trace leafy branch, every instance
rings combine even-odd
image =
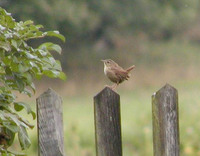
[[[24,109],[25,109],[27,113],[32,115],[33,119],[36,119],[36,114],[31,108],[29,104],[22,102],[16,101],[16,97],[13,91],[17,91],[22,94],[25,94],[31,97],[33,92],[35,94],[35,86],[33,82],[35,78],[39,79],[44,75],[53,78],[67,79],[65,75],[62,71],[61,65],[59,61],[54,59],[50,52],[54,51],[60,54],[62,50],[60,46],[56,44],[49,42],[41,44],[39,47],[35,48],[31,47],[27,42],[28,40],[41,38],[49,36],[55,37],[65,41],[65,37],[57,31],[50,31],[44,32],[40,30],[44,26],[40,25],[34,25],[32,21],[29,20],[24,22],[17,22],[12,18],[11,14],[6,12],[7,11],[0,7],[0,152],[6,155],[10,153],[12,155],[16,155],[7,149],[12,145],[16,134],[18,137],[22,150],[26,149],[32,144],[27,133],[27,128],[31,128],[35,127],[17,113]]]

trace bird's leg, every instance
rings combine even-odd
[[[105,87],[108,87],[114,91],[116,91],[116,89],[119,84],[120,83],[115,83],[117,84],[113,84],[112,86],[105,85]]]
[[[112,89],[113,85],[112,86],[106,85],[104,86],[107,87],[111,89]]]
[[[112,86],[112,90],[116,91],[116,89],[119,84],[120,83],[117,83]]]
[[[115,89],[117,85],[115,84],[113,85],[112,86],[112,90],[116,90]]]
[[[113,90],[115,87],[116,89],[116,84],[114,84],[110,86],[109,85],[105,85],[105,87],[107,87]]]

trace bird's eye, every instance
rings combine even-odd
[[[107,61],[108,65],[110,62],[111,61]]]

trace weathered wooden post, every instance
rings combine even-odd
[[[122,156],[122,150],[121,131],[121,127],[120,106],[120,96],[115,92],[110,89],[110,88],[106,87],[99,93],[94,97],[94,106],[95,126],[95,132],[96,146],[96,150],[97,156]]]
[[[178,94],[177,90],[168,84],[167,84],[152,96],[152,105],[153,125],[153,138],[154,156],[179,156],[179,147],[180,149],[179,142],[179,127],[178,106]]]
[[[38,135],[38,140],[39,156],[64,156],[63,141],[63,129],[62,108],[62,101],[60,97],[56,94],[56,92],[51,89],[49,89],[37,98],[37,115]]]

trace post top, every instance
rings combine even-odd
[[[156,92],[153,92],[155,93],[151,96],[154,96],[158,93],[165,92],[168,91],[166,92],[170,91],[174,91],[177,92],[177,89],[175,88],[171,85],[167,83],[163,86],[163,87]]]
[[[55,91],[51,88],[49,88],[41,94],[37,99],[41,98],[48,95],[52,95],[52,94],[56,96],[61,97],[55,92],[57,91]]]
[[[163,89],[167,90],[170,89],[177,90],[177,89],[168,83],[166,83],[165,86],[164,86],[159,90]]]
[[[114,91],[109,87],[108,88],[107,86],[98,93],[93,97],[97,97],[103,95],[101,94],[106,94],[115,95],[119,96],[119,94]]]

